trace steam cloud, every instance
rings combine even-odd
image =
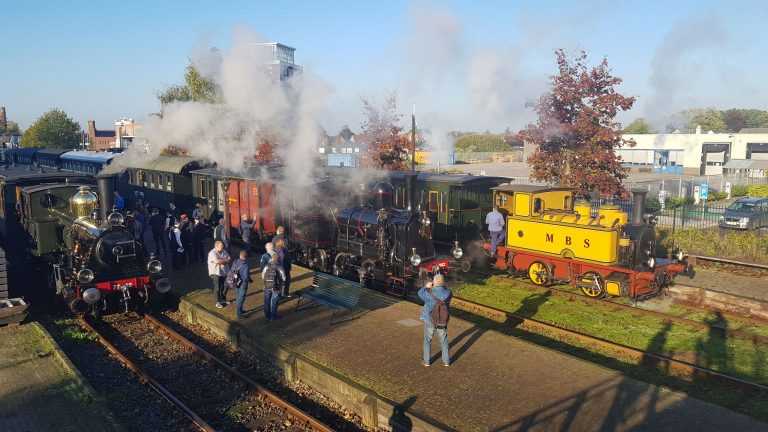
[[[271,51],[257,44],[266,41],[250,29],[240,28],[234,30],[232,48],[225,52],[209,48],[195,50],[191,59],[194,66],[205,76],[215,82],[220,103],[190,102],[178,102],[165,105],[162,118],[149,119],[139,139],[147,144],[131,147],[125,158],[154,158],[169,145],[183,149],[192,156],[216,163],[219,169],[241,174],[256,153],[262,138],[269,137],[276,142],[274,150],[283,162],[283,180],[273,178],[297,196],[315,182],[314,168],[321,131],[316,119],[326,110],[330,92],[328,85],[308,71],[296,75],[287,82],[282,82],[264,66],[272,61]]]

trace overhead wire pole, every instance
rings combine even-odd
[[[414,103],[412,114],[412,128],[411,132],[412,146],[412,154],[411,167],[411,171],[415,171],[415,164],[416,142],[416,125],[415,114],[416,106]]]

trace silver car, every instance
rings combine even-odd
[[[731,204],[720,218],[719,226],[722,228],[739,229],[745,230],[756,229],[763,227],[768,227],[768,199],[764,198],[740,198]]]

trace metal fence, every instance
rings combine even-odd
[[[678,229],[700,229],[717,228],[728,204],[724,202],[710,202],[712,203],[689,204],[677,206],[667,206],[663,209],[648,206],[646,213],[654,214],[658,227],[669,229],[673,232]],[[632,214],[633,204],[632,200],[614,200],[599,199],[591,201],[591,209],[593,217],[597,216],[599,207],[604,204],[611,204],[619,206],[623,211],[630,215]]]
[[[727,182],[733,186],[739,185],[768,184],[768,177],[756,177],[734,176],[719,175],[715,176],[687,176],[641,179],[637,179],[625,181],[625,187],[627,190],[638,189],[647,189],[649,197],[658,197],[660,191],[664,191],[666,197],[693,197],[694,193],[695,187],[706,184],[709,190],[717,192],[725,191]]]

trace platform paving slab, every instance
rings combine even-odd
[[[694,277],[678,276],[675,283],[687,286],[707,289],[753,299],[764,302],[768,302],[768,279],[755,277],[738,275],[733,273],[696,268]]]
[[[451,322],[449,333],[453,363],[448,369],[440,364],[436,343],[433,349],[434,364],[428,369],[421,365],[420,355],[423,327],[418,320],[419,306],[367,290],[361,296],[361,310],[346,321],[331,325],[331,310],[317,306],[295,310],[295,298],[280,305],[281,320],[268,322],[263,318],[261,285],[255,274],[246,302],[247,317],[239,322],[234,317],[234,305],[216,310],[210,289],[191,291],[181,299],[180,309],[193,321],[206,326],[245,349],[257,349],[269,352],[281,361],[288,377],[302,380],[356,411],[372,426],[391,428],[393,424],[405,425],[415,430],[445,429],[466,430],[559,430],[582,431],[604,430],[619,431],[631,430],[764,431],[768,426],[749,417],[668,389],[631,379],[616,371],[455,318]],[[202,286],[198,268],[174,275],[176,289]],[[311,272],[293,271],[294,290],[311,283]],[[438,425],[434,428],[429,427],[429,421]]]
[[[75,368],[48,333],[37,322],[16,326],[0,327],[0,432],[71,431],[121,431],[122,429],[100,399]]]

